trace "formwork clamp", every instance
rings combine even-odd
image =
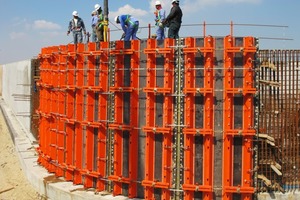
[[[256,130],[252,129],[254,130],[245,130],[239,129],[241,130],[235,129],[229,129],[231,130],[227,130],[223,131],[225,132],[225,135],[234,136],[254,136],[256,134]]]
[[[108,179],[115,182],[126,183],[128,184],[132,182],[132,180],[128,178],[123,177],[114,175],[112,175],[108,177]]]
[[[112,55],[130,55],[134,54],[135,50],[131,49],[120,49],[116,50],[111,50],[108,52]]]
[[[171,132],[171,128],[155,127],[143,127],[143,131],[146,132],[159,133],[166,134],[170,134]]]
[[[187,184],[183,184],[182,187],[183,190],[191,191],[195,191],[198,192],[196,191],[208,192],[212,192],[212,186],[206,185],[199,185]]]
[[[151,48],[149,49],[144,49],[144,53],[147,54],[170,54],[172,52],[172,48]]]
[[[132,130],[132,127],[128,125],[120,124],[109,124],[109,129],[114,130],[121,130],[125,131],[125,130],[129,131]]]
[[[242,95],[251,94],[255,94],[257,92],[256,88],[227,88],[226,91],[226,93],[231,94],[244,94]]]
[[[146,93],[150,93],[161,94],[165,94],[163,95],[167,94],[170,94],[171,92],[171,88],[166,88],[150,87],[146,87],[142,90]]]
[[[132,92],[134,88],[132,87],[111,87],[108,89],[112,92]]]
[[[184,93],[195,94],[193,95],[198,94],[209,94],[213,93],[213,89],[211,88],[184,88]]]
[[[169,184],[167,183],[155,181],[143,180],[142,183],[143,186],[147,187],[151,187],[158,188],[167,189],[169,188]]]
[[[190,135],[213,135],[213,130],[211,129],[200,129],[188,128],[184,128],[183,130],[183,134]]]
[[[224,186],[224,192],[229,193],[246,193],[253,194],[255,191],[254,187],[250,187],[236,186]]]

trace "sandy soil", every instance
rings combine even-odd
[[[38,199],[39,200],[43,199],[34,189],[28,181],[21,168],[18,156],[16,155],[15,148],[9,133],[8,128],[5,122],[1,110],[0,112],[0,200],[34,200]]]

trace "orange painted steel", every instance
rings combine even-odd
[[[65,131],[64,122],[63,118],[65,117],[65,101],[66,101],[65,97],[65,93],[62,87],[65,83],[66,79],[66,75],[65,70],[67,62],[66,57],[62,54],[58,54],[57,57],[57,69],[58,73],[57,78],[58,78],[57,83],[57,89],[58,87],[57,94],[58,98],[57,99],[57,107],[58,109],[56,114],[57,124],[57,154],[57,159],[58,167],[56,171],[56,176],[62,177],[64,174],[63,167],[65,152],[65,136],[66,132]],[[66,48],[67,47],[63,45],[59,46],[59,51],[64,52]]]
[[[62,84],[62,88],[65,90],[66,94],[66,116],[62,119],[65,121],[66,129],[66,140],[65,138],[66,143],[65,162],[64,161],[65,169],[65,177],[67,181],[69,181],[73,180],[73,173],[74,169],[73,164],[74,155],[73,157],[74,141],[74,137],[75,127],[74,122],[75,118],[74,114],[75,96],[75,65],[74,67],[75,57],[73,53],[73,55],[69,55],[70,52],[75,52],[75,45],[70,45],[66,46],[68,47],[62,53],[67,59],[67,63],[65,71],[66,75],[66,82]]]
[[[86,173],[85,178],[84,187],[89,188],[93,187],[93,176],[89,173],[93,171],[93,165],[94,167],[96,161],[94,160],[95,154],[94,149],[94,143],[95,137],[94,133],[95,131],[95,127],[98,127],[99,125],[94,123],[95,115],[94,109],[95,107],[95,91],[98,91],[93,88],[96,88],[95,77],[96,72],[95,69],[95,57],[88,52],[94,52],[96,49],[96,43],[89,43],[88,46],[87,53],[85,53],[87,56],[87,65],[86,69],[87,69],[86,75],[85,75],[87,80],[85,85],[84,85],[83,89],[86,89],[87,106],[86,110],[85,119],[83,120],[81,125],[85,127],[86,129],[86,136],[85,138],[86,142],[86,146],[85,167]]]
[[[97,142],[98,146],[97,151],[97,171],[99,175],[96,186],[98,191],[104,191],[106,186],[106,181],[105,179],[107,175],[106,169],[107,161],[107,155],[106,150],[107,146],[106,142],[107,138],[107,118],[108,120],[107,112],[108,102],[107,104],[108,82],[108,74],[109,76],[108,70],[109,52],[108,50],[109,46],[109,42],[102,42],[100,48],[100,54],[98,54],[100,63],[99,64],[99,84],[98,82],[99,88],[99,96],[98,107],[98,119],[100,124],[99,126]]]
[[[143,128],[143,130],[146,134],[145,161],[145,177],[142,183],[145,189],[145,199],[155,199],[154,189],[158,188],[162,190],[161,199],[170,199],[171,176],[172,172],[172,129],[170,126],[173,120],[173,102],[172,98],[174,78],[173,76],[174,66],[173,59],[174,61],[174,49],[170,48],[175,45],[175,40],[171,39],[164,39],[164,48],[157,48],[157,40],[151,39],[147,39],[147,48],[143,50],[147,56],[147,74],[146,87],[142,89],[146,94],[146,124]],[[161,173],[162,175],[160,179],[155,179],[156,170],[155,155],[155,146],[160,144],[154,139],[156,134],[162,134],[162,163],[157,163],[162,165]],[[163,95],[163,115],[162,126],[159,126],[156,117],[156,95]],[[164,56],[163,71],[163,81],[162,85],[159,85],[156,79],[158,70],[156,64],[156,60],[160,56]]]
[[[109,180],[113,181],[114,185],[113,190],[113,195],[118,195],[122,194],[122,184],[128,184],[129,187],[128,192],[128,197],[135,197],[137,193],[137,163],[133,162],[129,162],[129,174],[127,178],[123,173],[123,168],[124,152],[123,147],[124,141],[124,131],[129,131],[129,151],[128,160],[131,161],[137,159],[138,137],[138,93],[139,62],[139,41],[131,41],[131,48],[124,48],[125,44],[124,41],[117,41],[115,44],[115,49],[109,51],[111,55],[115,56],[114,85],[109,90],[114,93],[115,97],[114,101],[114,122],[109,124],[109,129],[113,130],[114,134],[114,151],[113,174],[109,175]],[[124,118],[124,97],[125,93],[130,93],[130,113],[129,126]],[[130,86],[125,86],[124,74],[126,70],[130,70]],[[130,68],[125,68],[124,61],[124,55],[130,55],[131,57]]]
[[[40,141],[38,162],[50,172],[76,184],[82,184],[86,188],[94,188],[98,191],[107,191],[116,196],[126,194],[129,198],[160,199],[171,199],[176,192],[176,198],[195,199],[200,195],[202,199],[213,199],[219,189],[219,185],[213,182],[222,178],[222,199],[233,199],[238,195],[245,200],[251,199],[254,192],[253,181],[253,139],[256,132],[254,128],[254,95],[257,91],[254,87],[254,59],[257,51],[254,37],[245,37],[241,46],[236,45],[236,38],[229,36],[224,38],[223,66],[215,61],[221,52],[214,37],[206,36],[202,38],[184,38],[179,45],[175,39],[158,40],[150,39],[144,41],[135,40],[128,42],[120,41],[69,45],[43,48],[39,56],[40,62],[40,80],[37,84],[40,91],[40,106],[37,112],[40,116],[39,133]],[[214,140],[219,132],[223,147],[222,157],[223,161],[219,176],[214,163],[216,153]],[[242,97],[241,127],[235,127],[235,104],[233,99],[237,96]],[[223,106],[223,120],[223,130],[216,132],[216,111],[215,105]],[[236,158],[242,161],[240,172],[240,184],[234,182],[234,162]],[[242,70],[242,86],[236,86],[236,70]],[[234,154],[238,147],[234,142],[236,138],[241,139],[241,158]],[[242,56],[242,68],[235,69],[235,59],[237,55]],[[220,70],[224,72],[223,80],[217,80]],[[217,83],[224,83],[221,88],[215,88]],[[198,113],[199,107],[203,108],[203,112]],[[181,142],[175,142],[179,135]],[[176,70],[180,66],[184,71]],[[216,95],[220,102],[215,102]],[[183,117],[178,119],[181,111]],[[183,154],[177,155],[179,149]],[[222,149],[219,141],[218,149]],[[216,77],[217,65],[219,70]],[[180,102],[176,101],[180,95]],[[143,50],[142,45],[147,45]],[[139,194],[142,188],[143,194]]]
[[[83,134],[84,136],[83,126],[81,126],[81,122],[83,121],[84,110],[84,88],[83,90],[84,82],[84,57],[83,53],[85,49],[85,48],[84,44],[77,44],[76,65],[75,73],[76,79],[76,87],[75,100],[76,98],[74,114],[75,114],[75,121],[74,150],[74,156],[75,154],[74,161],[74,181],[72,181],[76,184],[82,184],[83,182],[83,175],[81,171],[82,170],[83,162]]]
[[[225,63],[224,68],[224,117],[223,152],[223,199],[233,199],[233,193],[241,193],[241,199],[252,199],[252,195],[254,191],[252,176],[253,162],[252,150],[253,142],[253,137],[255,133],[254,126],[254,114],[253,110],[254,106],[253,95],[255,91],[254,84],[254,56],[256,52],[255,39],[252,37],[245,37],[243,43],[243,47],[235,47],[235,38],[231,36],[224,37],[224,59]],[[234,137],[238,135],[242,137],[242,159],[241,182],[239,185],[233,185],[233,153],[235,147],[233,143]],[[243,96],[243,124],[242,129],[234,129],[234,94],[236,93],[231,91],[240,91]],[[234,64],[235,53],[243,53],[243,88],[234,88],[235,75],[234,71],[235,63]]]
[[[184,170],[184,182],[182,187],[185,193],[184,199],[194,199],[194,192],[202,192],[202,199],[212,199],[213,195],[213,132],[214,100],[213,102],[214,95],[213,91],[214,87],[214,39],[210,36],[204,38],[204,47],[197,47],[195,38],[185,38],[185,44],[186,48],[184,48],[186,64],[185,69],[185,86],[184,91],[186,95],[185,104],[185,118],[186,122],[183,132],[185,135],[184,142],[185,140]],[[195,179],[195,149],[200,147],[195,146],[195,136],[202,135],[204,143],[202,148],[203,148],[203,179],[199,184]],[[202,94],[204,97],[204,101],[203,128],[197,128],[195,111],[195,98],[196,94]],[[195,61],[196,53],[200,53],[204,58],[204,81],[202,88],[197,87],[196,82],[199,82],[196,77],[196,66]]]

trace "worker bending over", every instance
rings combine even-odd
[[[120,15],[115,17],[115,21],[117,24],[121,24],[122,30],[123,30],[125,35],[124,37],[124,41],[129,41],[132,37],[132,40],[136,40],[138,39],[136,35],[137,32],[139,27],[139,21],[130,15]]]

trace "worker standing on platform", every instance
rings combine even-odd
[[[92,42],[96,42],[97,40],[96,30],[96,26],[98,23],[98,16],[97,11],[93,11],[91,15],[92,15],[91,23],[92,31],[92,36],[91,34],[92,38]]]
[[[78,12],[77,11],[73,11],[72,16],[73,14],[73,18],[74,19],[70,20],[68,28],[67,35],[69,35],[71,31],[73,32],[74,44],[81,43],[82,43],[83,39],[82,30],[86,36],[86,32],[85,25],[82,19],[78,16]]]
[[[97,13],[98,21],[96,25],[96,33],[98,41],[104,41],[104,18],[101,6],[99,4],[95,4],[94,8]]]
[[[126,14],[128,15],[123,15],[117,16],[115,17],[115,21],[117,24],[121,24],[122,29],[124,32],[124,41],[128,41],[132,38],[133,40],[137,40],[139,38],[136,35],[137,32],[139,27],[139,21],[130,15]]]
[[[179,31],[181,26],[182,20],[182,16],[183,16],[181,8],[179,6],[179,0],[172,0],[172,6],[171,10],[169,14],[163,22],[163,24],[168,26],[169,27],[168,34],[168,38],[175,38],[173,39],[179,38]]]
[[[156,1],[155,3],[156,11],[154,12],[155,16],[155,23],[156,21],[155,25],[157,26],[156,35],[156,39],[159,40],[165,39],[165,30],[164,26],[162,22],[163,22],[164,19],[165,21],[165,10],[162,9],[161,3],[160,1]]]

